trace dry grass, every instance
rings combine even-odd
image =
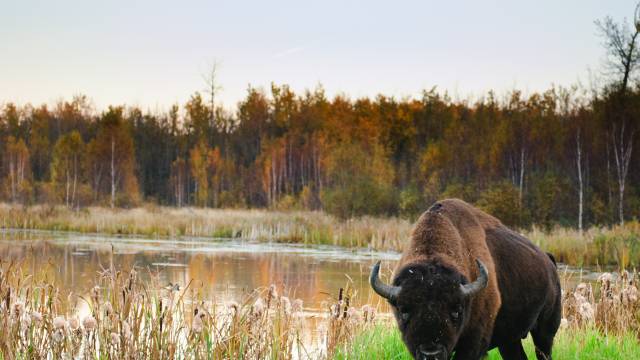
[[[411,233],[412,225],[409,221],[398,218],[379,218],[365,217],[343,221],[319,211],[298,211],[286,212],[266,210],[233,210],[159,207],[151,205],[133,209],[115,209],[91,207],[76,211],[60,206],[53,207],[40,205],[28,207],[0,204],[0,228],[32,229],[146,236],[151,237],[176,237],[187,236],[221,238],[241,237],[246,239],[310,244],[327,244],[355,248],[370,248],[378,250],[401,251]],[[553,253],[560,262],[576,266],[601,265],[615,265],[624,268],[640,265],[640,222],[632,221],[623,226],[605,227],[593,227],[580,234],[577,230],[558,227],[547,233],[536,228],[524,234],[546,251]]]
[[[362,328],[373,321],[376,311],[368,305],[356,310],[351,304],[353,293],[350,287],[340,291],[338,298],[328,304],[318,317],[324,330],[322,339],[311,348],[308,343],[314,329],[305,326],[306,313],[301,300],[291,300],[285,296],[280,296],[275,286],[253,291],[240,303],[217,304],[213,299],[205,299],[190,283],[183,290],[176,285],[163,287],[155,283],[141,282],[137,270],[119,271],[113,268],[106,269],[96,275],[95,286],[88,295],[65,293],[48,280],[45,271],[40,274],[24,274],[18,263],[0,263],[0,343],[0,359],[47,359],[51,358],[106,359],[284,359],[327,358],[342,344],[346,343]]]
[[[396,218],[381,219],[366,217],[345,221],[341,221],[323,212],[311,211],[300,211],[286,212],[263,210],[249,210],[186,208],[175,208],[151,206],[132,209],[114,209],[95,207],[86,208],[79,211],[73,211],[61,206],[54,207],[41,205],[26,207],[0,204],[0,227],[7,228],[70,231],[89,233],[124,234],[158,237],[173,237],[186,236],[224,238],[239,237],[258,240],[314,244],[325,244],[338,245],[352,248],[361,247],[369,247],[381,250],[398,250],[411,231],[411,225],[408,221]]]
[[[564,263],[576,266],[598,265],[603,266],[615,266],[623,269],[640,265],[640,221],[629,221],[624,226],[616,225],[610,228],[606,227],[593,227],[580,234],[576,229],[556,227],[551,232],[545,232],[535,228],[524,234],[544,250],[554,254],[557,260]]]
[[[619,273],[604,273],[600,275],[596,288],[589,283],[579,283],[573,290],[563,292],[563,318],[562,326],[570,329],[595,327],[606,334],[611,333],[618,335],[623,335],[630,332],[640,336],[640,293],[637,287],[637,273],[630,273],[626,270]]]

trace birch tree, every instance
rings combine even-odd
[[[76,202],[76,195],[80,176],[81,164],[81,160],[84,150],[84,143],[78,131],[74,131],[59,138],[54,147],[53,154],[53,160],[51,166],[51,180],[55,186],[62,185],[64,196],[64,200],[67,207],[73,207]]]

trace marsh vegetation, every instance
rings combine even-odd
[[[25,207],[5,204],[0,206],[0,228],[49,230],[116,235],[136,235],[154,238],[171,237],[241,238],[253,240],[316,245],[320,244],[400,252],[411,232],[412,224],[410,220],[394,217],[377,218],[368,216],[346,220],[340,219],[320,211],[229,210],[194,208],[177,208],[150,206],[131,209],[114,209],[98,207],[91,207],[76,211],[63,206],[37,206]],[[592,227],[583,231],[571,228],[555,227],[546,230],[536,227],[524,231],[525,235],[546,251],[553,253],[560,262],[577,266],[620,266],[624,268],[640,265],[640,222],[630,221],[622,225]]]

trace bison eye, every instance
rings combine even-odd
[[[403,306],[398,306],[397,309],[400,315],[400,318],[403,323],[406,323],[409,319],[410,315],[410,311],[407,307]]]
[[[401,320],[406,323],[409,319],[410,315],[408,312],[404,312],[402,313],[401,314]]]

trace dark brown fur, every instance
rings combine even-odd
[[[497,346],[505,359],[526,359],[520,340],[531,333],[537,349],[538,359],[550,359],[551,347],[561,319],[560,285],[553,259],[524,237],[504,226],[499,220],[460,200],[448,199],[436,203],[420,217],[415,226],[411,239],[395,271],[393,285],[402,286],[401,294],[391,304],[405,343],[415,358],[428,359],[422,352],[441,350],[443,354],[432,358],[451,357],[454,352],[456,359],[480,359],[489,350]],[[489,280],[487,287],[470,299],[461,296],[458,286],[474,281],[480,273],[474,259],[482,260],[488,270]]]

